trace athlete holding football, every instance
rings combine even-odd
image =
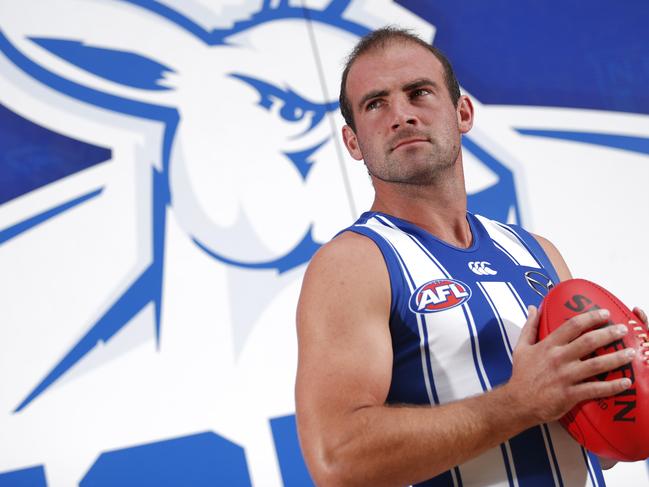
[[[341,84],[341,109],[346,120],[342,138],[351,156],[365,162],[376,192],[371,210],[317,252],[306,273],[298,308],[299,360],[296,393],[298,426],[302,448],[312,476],[318,485],[392,486],[397,485],[600,485],[603,481],[597,460],[577,445],[555,421],[580,401],[617,394],[630,386],[628,379],[584,382],[589,377],[628,364],[634,356],[627,350],[584,360],[594,350],[619,338],[626,328],[612,325],[581,335],[583,331],[607,322],[606,310],[584,313],[570,320],[544,340],[537,343],[538,305],[542,298],[529,284],[531,275],[554,281],[571,278],[565,262],[551,243],[514,226],[508,226],[468,213],[462,161],[461,137],[471,129],[474,115],[471,100],[461,94],[449,63],[439,52],[405,31],[387,27],[364,37],[350,56]],[[489,262],[490,274],[472,272],[476,262]]]

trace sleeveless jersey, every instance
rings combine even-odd
[[[473,237],[472,245],[466,249],[457,248],[442,241],[415,225],[392,216],[376,212],[366,212],[348,230],[372,239],[382,252],[389,274],[391,289],[390,325],[393,353],[392,379],[387,402],[394,404],[443,404],[487,391],[509,380],[512,368],[512,353],[526,319],[528,305],[538,305],[553,282],[559,282],[556,272],[545,253],[534,237],[518,226],[506,225],[468,213],[467,218]],[[604,482],[597,458],[578,445],[557,422],[531,428],[475,458],[417,486],[499,486],[542,487],[603,486]]]

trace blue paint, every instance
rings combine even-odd
[[[166,222],[166,210],[170,200],[167,175],[154,169],[152,172],[152,186],[153,190],[152,199],[152,262],[149,269],[151,281],[148,291],[150,300],[153,301],[155,309],[155,323],[156,343],[159,348],[160,343],[161,329],[161,317],[162,295],[164,264],[164,258]],[[125,321],[120,326],[125,326],[127,322]]]
[[[76,364],[101,342],[106,343],[125,326],[138,313],[150,302],[155,302],[155,315],[156,337],[160,334],[160,308],[162,288],[162,277],[163,247],[161,243],[162,238],[154,239],[153,261],[149,266],[133,283],[90,328],[84,335],[58,362],[15,409],[14,413],[20,412]],[[154,235],[164,229],[165,224],[164,199],[165,195],[160,193],[160,185],[155,185],[155,180],[160,174],[153,170],[154,184],[154,206],[153,229]]]
[[[258,105],[266,110],[271,111],[276,103],[279,103],[279,115],[285,120],[289,122],[298,122],[302,120],[306,117],[310,117],[310,124],[304,133],[308,132],[319,123],[327,112],[337,111],[338,107],[338,102],[334,101],[323,103],[315,103],[307,100],[289,88],[285,89],[280,88],[262,80],[239,74],[231,74],[230,76],[240,80],[256,90],[260,97]]]
[[[19,68],[34,79],[59,92],[70,96],[81,101],[113,111],[148,119],[162,121],[169,127],[175,128],[179,115],[175,109],[132,100],[123,98],[89,88],[64,78],[44,68],[29,58],[16,48],[0,30],[0,51]]]
[[[287,415],[289,416],[278,417],[270,420],[271,426],[284,487],[310,487],[314,485],[306,466],[301,451],[298,440],[295,415]]]
[[[645,154],[649,154],[649,138],[632,136],[627,136],[611,134],[574,131],[556,130],[520,129],[516,129],[518,133],[525,135],[543,137],[585,143],[619,149]]]
[[[42,223],[91,199],[101,194],[103,188],[91,192],[62,204],[22,221],[3,230],[0,230],[0,244],[12,239]]]
[[[638,0],[625,1],[623,9],[617,0],[592,0],[586,4],[579,0],[555,0],[530,2],[465,0],[438,0],[431,2],[416,0],[398,0],[398,3],[437,26],[434,44],[448,55],[454,66],[460,84],[484,104],[526,105],[583,108],[649,114],[649,58],[647,50],[649,35],[645,20],[649,18],[649,2]]]
[[[313,240],[312,230],[311,226],[301,241],[287,254],[279,258],[270,261],[252,262],[249,263],[228,258],[217,253],[210,249],[196,238],[192,240],[198,247],[212,257],[222,262],[242,268],[257,269],[266,269],[275,270],[280,274],[308,262],[321,245]]]
[[[24,194],[108,160],[112,157],[111,150],[76,140],[45,128],[18,115],[0,104],[0,205]]]
[[[24,469],[3,473],[0,473],[0,487],[47,487],[47,484],[45,476],[45,471],[43,466],[37,466]]]
[[[78,41],[43,38],[29,38],[35,43],[61,58],[91,73],[119,84],[135,88],[151,90],[167,90],[171,88],[160,85],[160,81],[164,80],[165,74],[174,70],[151,59],[129,52],[121,51],[89,46]]]
[[[106,343],[132,319],[143,307],[151,301],[151,290],[155,288],[154,273],[150,266],[129,288],[65,355],[15,409],[14,413],[20,412],[100,343]]]
[[[468,207],[469,211],[500,221],[506,222],[511,208],[513,208],[516,222],[521,224],[521,218],[512,171],[505,166],[468,136],[464,136],[462,140],[462,146],[498,176],[498,182],[492,186],[480,192],[468,194]]]
[[[153,0],[127,0],[128,2],[148,10],[165,18],[191,33],[208,45],[228,44],[228,37],[260,24],[276,20],[293,19],[304,19],[336,26],[361,37],[370,31],[366,27],[355,22],[343,18],[342,14],[352,0],[334,0],[323,10],[314,10],[303,7],[295,7],[290,5],[288,0],[281,0],[275,6],[271,0],[264,0],[262,8],[245,20],[235,22],[231,29],[215,29],[208,31],[187,17],[160,2]]]
[[[312,155],[330,139],[327,139],[322,142],[310,148],[304,150],[285,154],[298,170],[304,181],[306,181],[308,174],[313,166],[314,161],[310,159]]]
[[[240,446],[212,432],[207,432],[199,434],[103,453],[80,482],[80,487],[149,486],[164,487],[190,486],[196,487],[231,486],[251,487],[251,482],[244,451]]]
[[[30,76],[55,90],[87,103],[113,111],[162,122],[165,126],[161,158],[163,172],[153,171],[152,226],[152,263],[45,376],[18,406],[14,412],[20,412],[47,389],[96,346],[99,341],[106,342],[124,327],[149,302],[154,302],[156,340],[159,346],[161,332],[162,280],[167,206],[171,201],[168,178],[171,151],[180,116],[176,109],[119,97],[78,84],[45,69],[19,51],[0,30],[0,50],[17,66]],[[324,11],[313,11],[300,7],[292,7],[285,1],[274,7],[268,2],[247,21],[237,23],[232,29],[206,31],[182,15],[155,1],[133,1],[133,3],[164,17],[190,32],[209,45],[227,44],[227,37],[264,22],[282,19],[306,19],[331,24],[361,35],[368,33],[366,28],[341,18],[340,14],[348,2],[335,1]],[[240,262],[215,254],[195,240],[196,244],[214,258],[230,265],[253,269],[273,269],[281,273],[308,262],[320,245],[313,240],[311,228],[301,242],[286,255],[268,262]],[[87,51],[70,54],[74,49],[82,49],[53,39],[38,41],[56,50],[72,63],[81,63],[80,67],[95,73],[105,72],[107,66],[124,60],[123,53],[119,55],[114,52],[94,67]],[[285,119],[298,119],[300,104],[313,111],[316,118],[335,108],[333,103],[311,104],[290,90],[281,90],[285,104],[280,113]],[[150,76],[167,68],[154,61],[139,57],[137,62],[143,62]],[[258,84],[252,88],[257,89],[262,99],[269,93],[276,96],[279,89],[269,84]],[[123,81],[123,77],[112,79]]]

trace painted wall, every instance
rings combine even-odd
[[[369,206],[372,191],[362,165],[348,157],[338,137],[342,124],[337,102],[341,63],[360,35],[389,22],[411,27],[451,56],[464,91],[474,97],[477,125],[464,141],[470,209],[488,216],[518,223],[553,240],[576,275],[602,283],[630,305],[649,304],[644,276],[648,273],[649,151],[649,37],[643,24],[649,13],[646,3],[594,0],[585,12],[581,2],[378,1],[26,0],[0,2],[0,486],[191,485],[309,486],[295,435],[293,389],[296,361],[294,310],[304,269],[315,250]],[[611,486],[649,482],[646,463],[618,466],[606,475]]]

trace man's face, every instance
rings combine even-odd
[[[357,160],[363,159],[372,177],[385,181],[412,184],[431,184],[442,170],[454,165],[459,157],[461,134],[469,130],[471,123],[466,120],[466,104],[471,104],[465,97],[461,97],[458,107],[454,106],[445,83],[443,66],[431,52],[414,42],[397,40],[360,56],[351,67],[347,81],[347,91],[354,116],[356,132],[345,126],[343,136],[350,154]]]

